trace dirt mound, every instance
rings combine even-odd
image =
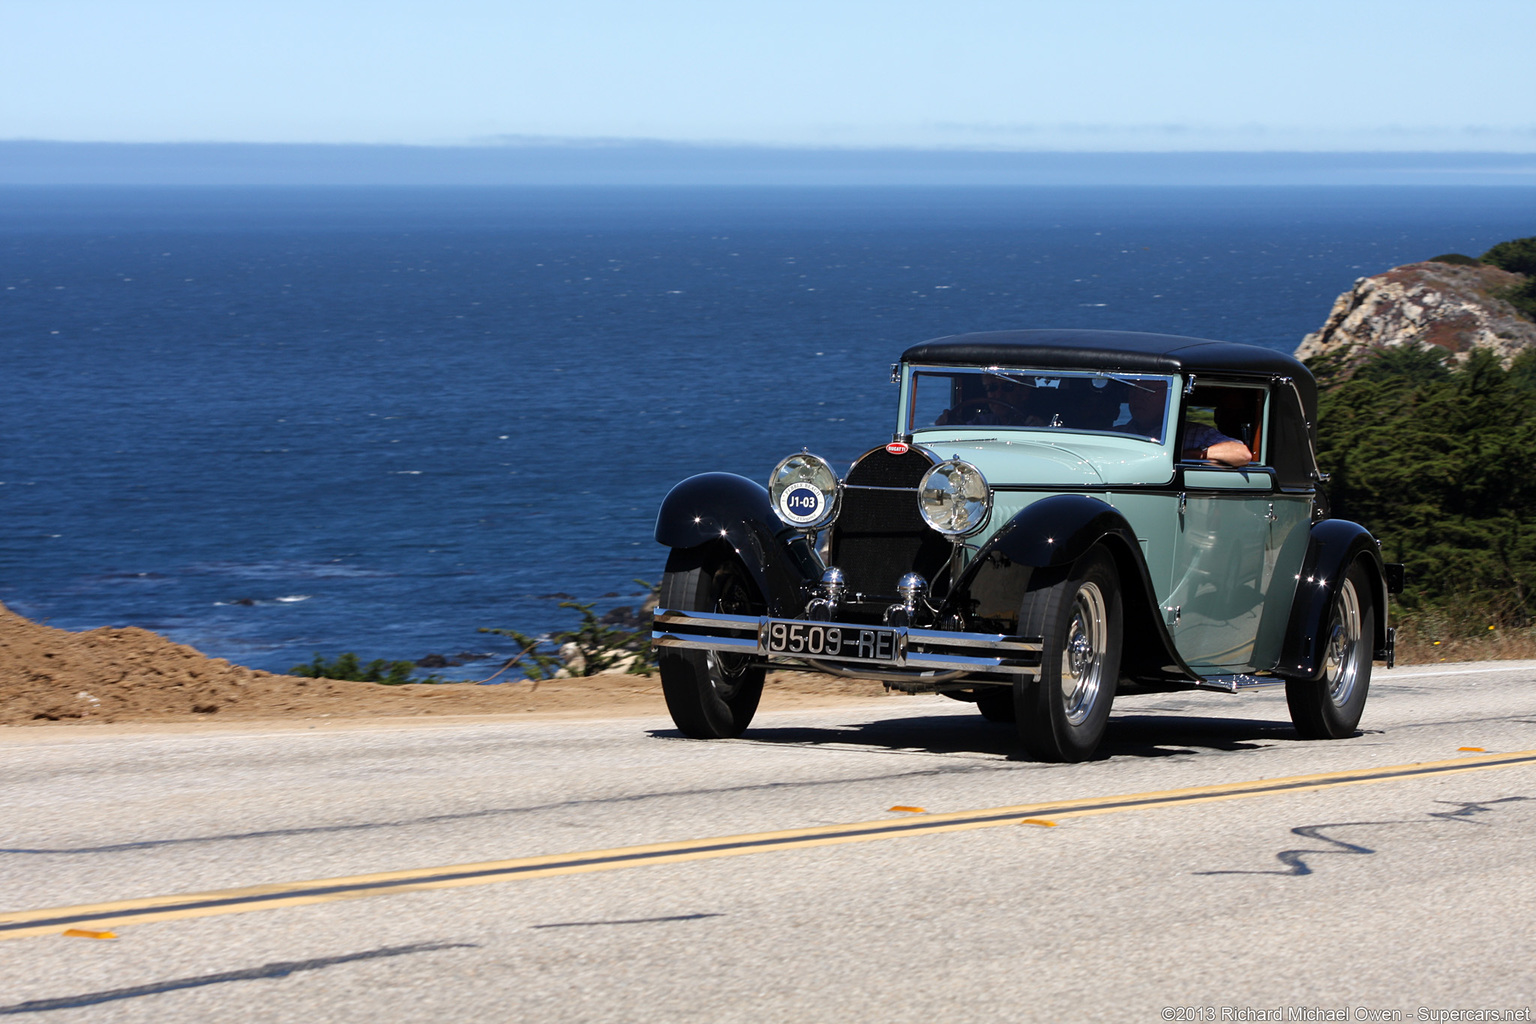
[[[621,674],[486,686],[471,683],[397,686],[276,675],[212,658],[143,628],[104,628],[76,633],[37,624],[0,606],[0,725],[87,722],[139,722],[226,719],[344,718],[549,712],[591,715],[665,714],[658,678]],[[772,675],[763,707],[864,700],[884,694],[880,684],[836,680],[782,671]]]

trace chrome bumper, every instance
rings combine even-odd
[[[994,674],[1035,677],[1040,673],[1041,641],[1006,635],[942,631],[907,627],[879,627],[896,633],[895,659],[883,661],[768,651],[769,617],[656,609],[651,642],[658,648],[699,649],[761,656],[772,663],[806,665],[818,667],[834,665],[869,670],[878,675],[881,670],[898,669],[897,676],[915,676],[931,672]],[[858,630],[872,628],[842,621],[815,624]]]

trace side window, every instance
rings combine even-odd
[[[1237,385],[1200,385],[1184,401],[1180,438],[1181,458],[1185,460],[1199,460],[1203,450],[1217,443],[1234,440],[1242,442],[1253,455],[1253,464],[1268,464],[1269,457],[1266,442],[1267,389],[1259,386]]]
[[[1276,386],[1272,405],[1269,450],[1268,457],[1276,472],[1277,480],[1281,486],[1306,488],[1314,486],[1316,468],[1313,461],[1313,452],[1306,419],[1294,386],[1282,383]]]

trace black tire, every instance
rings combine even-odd
[[[1367,699],[1371,672],[1376,610],[1374,606],[1370,574],[1358,558],[1347,572],[1335,596],[1328,626],[1323,678],[1317,681],[1292,679],[1286,680],[1286,696],[1293,724],[1302,739],[1333,739],[1349,737],[1355,733]]]
[[[764,684],[766,665],[756,657],[699,650],[660,649],[657,659],[666,703],[675,725],[687,736],[703,739],[731,738],[741,735],[755,714]],[[688,611],[716,611],[734,614],[757,614],[754,586],[739,560],[713,549],[674,550],[667,563],[658,598],[659,607]]]
[[[1014,697],[1018,729],[1027,755],[1039,761],[1076,762],[1091,758],[1103,737],[1113,701],[1121,658],[1122,612],[1117,573],[1110,553],[1097,545],[1080,558],[1062,579],[1038,581],[1024,597],[1020,612],[1019,635],[1043,637],[1041,671],[1038,678],[1015,682]]]
[[[1017,717],[1014,694],[1012,688],[996,687],[977,690],[976,703],[979,711],[988,721],[998,723],[1014,723]]]

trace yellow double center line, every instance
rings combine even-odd
[[[106,928],[147,922],[238,913],[412,891],[479,885],[537,877],[585,873],[838,844],[900,838],[1009,825],[1028,817],[1066,818],[1242,798],[1536,764],[1536,750],[1441,761],[1135,794],[1049,802],[961,812],[924,814],[904,818],[645,845],[593,851],[258,886],[87,905],[0,914],[0,939],[57,933],[73,927]]]

